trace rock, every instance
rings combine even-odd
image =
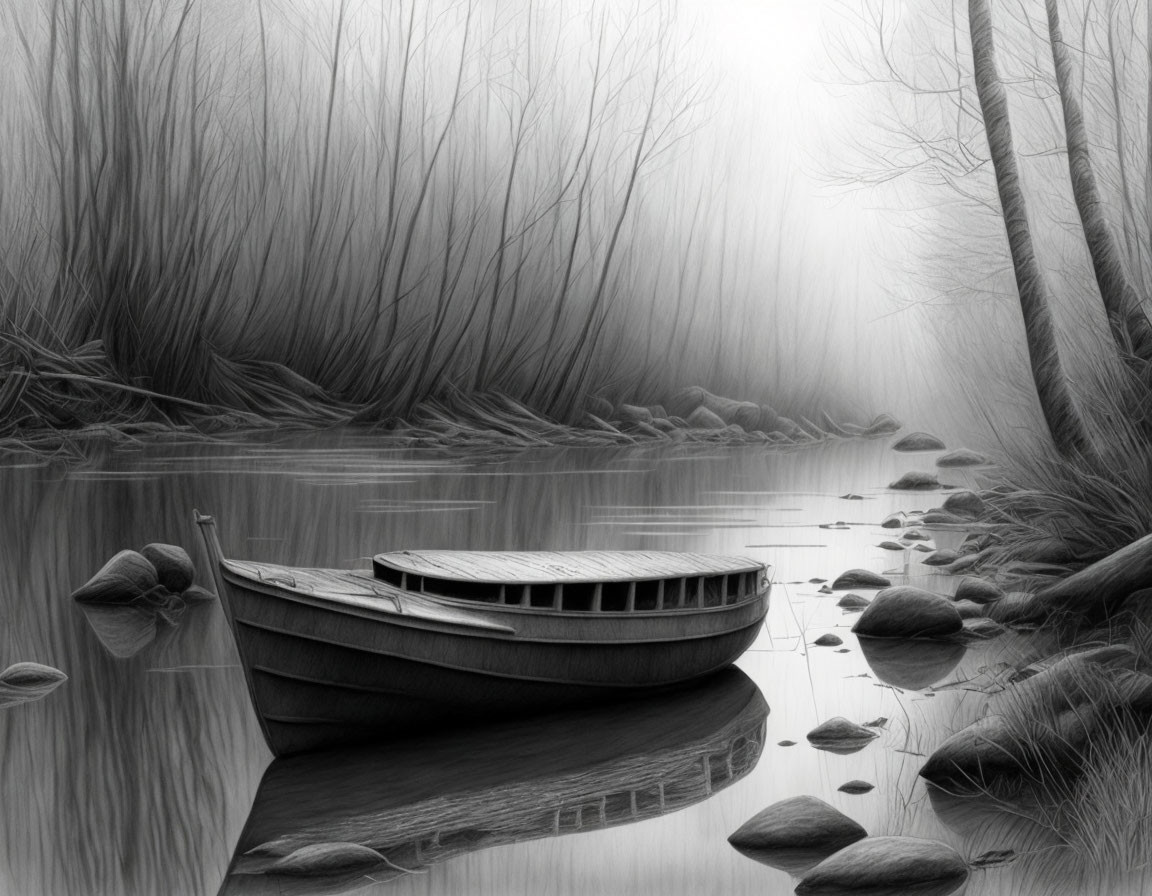
[[[966,448],[961,448],[944,454],[936,460],[937,467],[949,468],[987,465],[990,461],[983,455]]]
[[[1001,715],[988,715],[949,738],[932,755],[919,774],[932,783],[961,793],[1017,787],[1022,780],[1059,775],[1071,777],[1080,772],[1089,744],[1099,739],[1101,732],[1134,713],[1145,718],[1152,712],[1152,677],[1131,668],[1139,660],[1134,650],[1119,644],[1072,654],[1014,685],[1012,700],[1022,711],[1022,719],[1014,724]],[[1102,700],[1101,692],[1112,695]]]
[[[902,528],[906,522],[905,514],[899,513],[888,514],[880,524],[882,528],[889,529]]]
[[[33,662],[20,662],[10,666],[0,674],[0,707],[6,707],[38,700],[50,693],[67,680],[67,676],[58,669]]]
[[[851,492],[840,496],[841,500],[863,500],[863,496]]]
[[[755,428],[766,432],[770,432],[779,428],[780,415],[772,407],[762,404],[760,407],[760,418],[758,424]]]
[[[647,406],[647,409],[654,420],[668,417],[668,413],[663,405],[656,404],[656,405]]]
[[[959,549],[961,553],[974,553],[983,551],[996,545],[1002,543],[1003,539],[997,534],[990,532],[972,532],[966,536]]]
[[[724,428],[726,424],[722,419],[713,412],[704,407],[699,407],[690,413],[687,419],[687,424],[689,428],[700,429],[719,430]]]
[[[866,727],[883,728],[887,725],[888,718],[882,716],[864,724]]]
[[[926,541],[931,540],[929,536],[921,531],[913,528],[904,532],[902,538],[909,541]]]
[[[1003,597],[1004,592],[994,584],[981,579],[969,577],[963,579],[958,586],[953,598],[958,601],[965,600],[980,604],[988,604],[996,601]]]
[[[831,633],[828,633],[821,636],[812,643],[817,646],[823,646],[836,647],[842,645],[843,642],[841,638]]]
[[[882,550],[904,552],[907,548],[905,545],[892,541],[883,541],[876,546]]]
[[[159,584],[156,570],[146,558],[136,551],[126,550],[116,554],[83,586],[72,593],[72,599],[83,602],[114,603],[127,603],[138,598]]]
[[[762,428],[762,417],[760,405],[749,402],[742,402],[731,412],[730,419],[726,417],[727,422],[739,425],[744,431],[754,431]],[[777,424],[773,419],[770,429],[776,428]]]
[[[688,428],[687,420],[683,417],[675,415],[669,415],[667,419],[675,428],[680,429]]]
[[[949,494],[942,506],[943,511],[974,520],[982,518],[987,513],[987,506],[981,497],[970,490],[962,489]]]
[[[892,449],[899,452],[911,452],[944,450],[946,446],[938,437],[924,432],[914,432],[907,435],[892,445]]]
[[[1110,672],[1136,671],[1141,659],[1130,645],[1116,644],[1080,651],[1063,657],[1015,686],[1016,698],[1055,713],[1071,709],[1086,701],[1094,701],[1096,689],[1093,684]]]
[[[613,415],[614,408],[612,403],[603,397],[595,395],[588,395],[585,400],[585,411],[601,419],[606,419]]]
[[[783,740],[778,742],[778,746],[784,747],[788,747],[796,745],[796,742],[791,740]]]
[[[807,740],[815,747],[832,751],[842,750],[848,752],[854,752],[878,736],[875,732],[863,726],[853,723],[842,717],[836,717],[821,724],[808,733]]]
[[[777,428],[777,424],[773,415],[766,418],[760,406],[751,402],[741,401],[713,394],[700,386],[683,388],[675,394],[667,404],[668,411],[675,415],[688,417],[697,409],[702,407],[714,414],[725,424],[739,424],[746,430],[760,429],[765,430]],[[701,428],[722,428],[720,427],[697,427]]]
[[[954,550],[936,550],[920,562],[930,566],[946,566],[954,563],[960,559],[960,555]]]
[[[711,410],[727,424],[737,424],[743,427],[745,422],[751,424],[751,428],[759,428],[761,412],[759,406],[750,402],[735,400],[718,396],[710,396],[704,406]]]
[[[923,514],[922,519],[923,524],[930,526],[949,525],[968,525],[972,520],[957,515],[939,508],[933,508]]]
[[[67,676],[59,670],[48,666],[33,662],[20,662],[10,666],[0,673],[0,683],[8,687],[38,690],[45,689],[49,691],[54,689],[67,680]]]
[[[677,391],[666,404],[668,409],[671,414],[686,418],[695,409],[705,405],[705,398],[709,393],[700,386],[690,386]]]
[[[852,593],[845,595],[837,602],[837,606],[849,610],[861,610],[869,605],[869,601],[858,594]]]
[[[982,554],[975,554],[961,555],[957,553],[957,558],[949,565],[949,574],[958,574],[975,568],[984,558]]]
[[[807,440],[808,434],[794,421],[787,417],[781,416],[778,420],[776,429],[790,439],[795,440],[800,439]]]
[[[159,583],[173,593],[181,593],[193,584],[195,573],[194,567],[188,554],[182,547],[168,544],[154,543],[144,546],[139,553],[154,566]]]
[[[940,488],[940,484],[935,474],[917,471],[908,471],[898,479],[888,485],[889,489],[902,490],[928,490]]]
[[[857,639],[868,666],[880,681],[902,689],[919,690],[938,683],[956,668],[966,651],[966,647],[951,640],[943,641],[863,637]]]
[[[821,894],[836,894],[862,896],[915,893],[919,896],[944,896],[958,889],[968,879],[969,871],[963,858],[951,847],[941,842],[907,837],[870,837],[855,842],[826,859],[803,876],[795,890],[797,896],[817,896]]]
[[[964,633],[978,639],[988,639],[996,637],[1007,632],[1007,628],[992,620],[982,615],[978,617],[964,619]]]
[[[654,417],[651,425],[657,429],[665,433],[670,433],[674,432],[679,428],[671,420],[660,417]]]
[[[845,783],[838,787],[838,791],[854,795],[860,795],[869,792],[874,789],[874,785],[864,781],[857,779]]]
[[[823,585],[817,592],[821,594],[829,595],[833,593],[833,589],[826,585]]]
[[[653,417],[652,413],[645,407],[627,404],[620,404],[615,411],[615,416],[617,420],[627,423],[642,423],[651,424]]]
[[[871,421],[864,431],[863,435],[868,436],[876,436],[893,434],[902,428],[903,424],[888,414],[880,414]]]
[[[852,631],[859,635],[894,638],[929,638],[945,636],[959,631],[962,627],[962,621],[953,604],[942,596],[910,586],[896,586],[879,592],[854,625]]]
[[[366,873],[387,864],[385,857],[374,849],[354,843],[315,843],[298,849],[276,861],[266,869],[266,873],[296,876],[306,876],[356,872]]]
[[[923,553],[930,553],[934,552],[935,548],[925,543],[913,543],[912,550]]]
[[[67,680],[67,676],[55,668],[32,662],[20,662],[7,667],[0,675],[0,683],[10,686],[32,688],[48,685],[54,687]]]
[[[986,616],[986,610],[984,605],[968,600],[953,601],[953,605],[963,620],[972,619]]]
[[[977,793],[993,789],[998,791],[1006,785],[1011,789],[1020,777],[1031,774],[1048,761],[1057,761],[1050,774],[1058,769],[1069,770],[1074,766],[1074,748],[1069,744],[1062,742],[1051,728],[1036,726],[1026,733],[1014,727],[1001,715],[993,714],[983,717],[945,740],[931,755],[920,771],[920,776],[935,785],[955,793]]]
[[[867,836],[867,832],[856,822],[823,801],[811,796],[799,796],[775,803],[751,818],[727,839],[734,846],[746,849],[772,850],[823,849],[829,854]]]
[[[835,579],[832,585],[833,590],[842,590],[854,588],[885,588],[891,585],[891,581],[880,575],[864,569],[857,568],[845,571]]]
[[[1045,608],[1037,602],[1034,594],[1027,592],[1009,592],[988,608],[988,615],[996,621],[1009,626],[1029,625],[1040,621],[1046,614]]]

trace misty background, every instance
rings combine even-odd
[[[431,3],[44,1],[3,7],[4,160],[0,180],[4,319],[49,352],[73,353],[144,389],[244,409],[285,414],[306,399],[356,408],[362,420],[382,419],[449,392],[500,389],[562,419],[577,420],[586,394],[650,403],[689,383],[805,416],[824,410],[859,422],[887,410],[918,426],[1031,430],[1038,420],[1024,368],[1019,310],[971,80],[966,21],[951,3],[818,2],[545,3],[441,0]],[[1043,9],[997,9],[998,38],[1043,260],[1058,277],[1063,339],[1073,345],[1102,338],[1097,304],[1079,300],[1091,272],[1066,223],[1074,219],[1054,113],[1051,64],[1037,35]],[[1117,110],[1141,130],[1143,47],[1117,2],[1078,19],[1087,42],[1084,91],[1103,91],[1117,63],[1134,86],[1126,109],[1102,99],[1090,126],[1104,144],[1131,137],[1114,125]]]

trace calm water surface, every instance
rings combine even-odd
[[[979,697],[967,689],[1028,652],[1019,640],[923,657],[914,671],[864,654],[849,630],[853,620],[809,579],[832,579],[846,568],[862,567],[946,592],[955,583],[913,559],[879,549],[886,513],[935,506],[942,494],[889,492],[884,485],[908,468],[931,469],[932,455],[896,455],[882,443],[843,443],[793,452],[740,449],[556,450],[461,460],[442,454],[382,451],[363,438],[337,434],[290,445],[187,447],[111,455],[82,470],[1,469],[0,662],[39,661],[65,670],[70,681],[40,702],[1,710],[0,891],[9,894],[211,894],[219,892],[363,892],[397,894],[791,894],[795,879],[735,852],[725,838],[751,816],[777,799],[815,794],[858,820],[873,834],[901,833],[945,839],[967,857],[1007,845],[1013,834],[964,806],[933,805],[915,777],[926,753],[978,712]],[[131,611],[82,611],[67,598],[115,551],[156,540],[183,544],[206,569],[192,521],[192,507],[215,514],[230,556],[309,566],[364,566],[375,551],[400,548],[515,549],[671,549],[746,555],[775,566],[772,606],[764,632],[733,674],[713,687],[624,712],[605,709],[300,763],[270,766],[221,610],[213,601],[167,618]],[[259,876],[226,875],[234,852],[243,853],[294,811],[312,822],[316,840],[350,840],[357,833],[409,844],[408,865],[372,880],[303,882],[288,889],[258,889]],[[1113,892],[1060,861],[1037,834],[1030,854],[1007,866],[974,874],[964,893]],[[861,723],[887,717],[881,736],[859,752],[842,755],[812,749],[804,734],[834,715]],[[869,794],[852,796],[836,789],[853,778],[876,785]],[[826,631],[844,638],[842,650],[809,645]],[[954,546],[961,534],[935,532],[937,545]],[[948,472],[946,481],[968,486],[970,474]]]

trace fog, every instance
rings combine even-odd
[[[882,410],[925,422],[979,424],[972,395],[1012,398],[1011,420],[1033,419],[1012,282],[981,133],[974,123],[965,28],[944,5],[730,0],[643,4],[497,2],[369,3],[361,0],[103,4],[43,2],[4,8],[5,159],[0,225],[6,247],[5,316],[74,344],[99,338],[119,372],[171,394],[254,402],[237,364],[275,361],[339,399],[397,413],[446,389],[502,389],[562,416],[575,415],[586,392],[649,403],[688,383],[779,406],[790,414],[830,411],[862,419]],[[999,25],[1047,259],[1065,283],[1084,278],[1062,243],[1068,217],[1044,61],[1033,23],[1004,15]],[[1073,311],[1069,326],[1092,335],[1100,325]],[[948,173],[948,154],[969,160],[966,171]]]

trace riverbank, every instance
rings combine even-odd
[[[971,637],[1015,640],[1028,645],[1027,661],[987,667],[962,686],[979,697],[975,711],[926,754],[918,772],[934,801],[963,816],[997,819],[1006,839],[995,847],[1023,857],[1036,851],[1037,837],[1050,840],[1037,854],[1065,850],[1057,865],[1123,880],[1152,861],[1152,755],[1148,735],[1152,722],[1152,550],[1136,488],[1123,489],[1109,476],[1074,475],[1072,463],[1033,460],[1030,469],[1010,466],[984,471],[974,491],[952,491],[939,507],[915,515],[894,515],[881,523],[901,539],[886,543],[891,549],[917,550],[920,529],[937,538],[947,530],[957,542],[954,548],[929,553],[922,561],[950,575],[956,582],[933,592],[902,586],[878,592],[852,630],[859,635],[880,636],[883,656],[895,655],[900,638],[913,638],[919,652],[948,652],[952,643],[971,643]],[[899,683],[923,692],[924,681]]]
[[[96,343],[66,356],[28,339],[7,343],[10,356],[0,378],[0,456],[82,463],[94,445],[135,449],[147,444],[244,439],[353,427],[379,435],[383,443],[395,447],[469,449],[612,446],[664,441],[738,445],[760,443],[786,447],[816,444],[832,439],[883,437],[898,430],[901,425],[887,414],[864,421],[836,421],[825,411],[817,424],[801,416],[797,423],[768,406],[715,395],[696,385],[669,395],[669,405],[682,413],[669,413],[663,406],[613,402],[599,395],[586,396],[583,409],[568,422],[548,415],[501,391],[468,394],[451,388],[440,397],[421,400],[401,415],[384,412],[387,403],[354,404],[341,401],[282,365],[269,362],[232,363],[230,387],[215,382],[215,402],[163,394],[119,380]]]

